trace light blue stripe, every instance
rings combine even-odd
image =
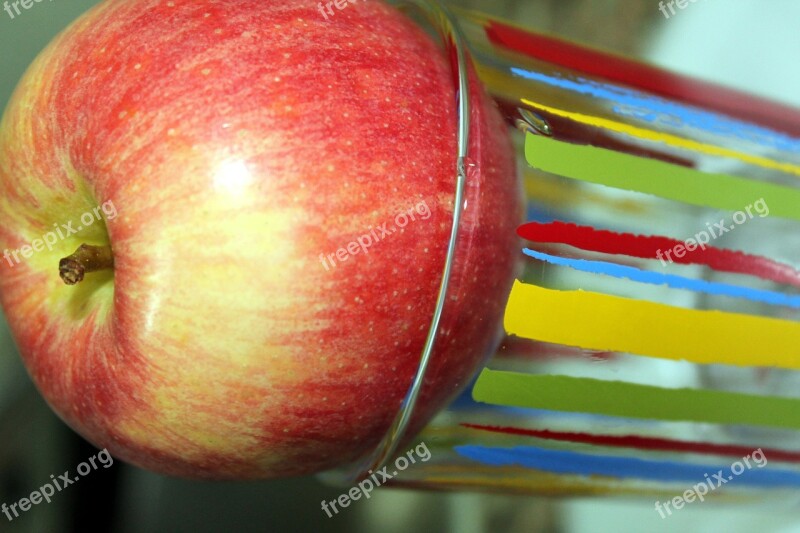
[[[613,111],[619,115],[631,117],[648,122],[666,126],[681,127],[685,125],[711,133],[737,138],[769,147],[790,152],[800,153],[800,140],[767,128],[667,100],[640,92],[581,78],[571,79],[551,76],[518,68],[511,67],[512,73],[521,77],[580,94],[608,100],[614,103]]]
[[[555,256],[524,248],[523,253],[536,259],[556,265],[569,267],[580,271],[606,275],[618,278],[628,279],[633,281],[657,285],[665,284],[673,288],[684,289],[711,294],[748,299],[754,301],[796,308],[800,308],[800,296],[792,296],[777,292],[755,289],[728,284],[688,278],[676,275],[646,271],[631,267],[607,262],[565,258]]]

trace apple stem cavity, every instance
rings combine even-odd
[[[114,257],[110,246],[95,246],[83,244],[73,254],[68,257],[61,259],[59,263],[59,270],[61,279],[68,285],[76,285],[82,281],[87,273],[95,272],[108,269],[112,269],[114,265]]]

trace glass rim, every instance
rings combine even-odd
[[[456,96],[458,113],[456,179],[453,218],[441,281],[432,318],[414,377],[395,416],[378,444],[369,452],[353,463],[319,474],[324,481],[340,485],[351,484],[372,471],[380,469],[391,460],[405,436],[425,380],[426,372],[436,345],[436,339],[450,283],[464,203],[469,156],[470,115],[471,107],[469,88],[467,44],[455,18],[449,10],[437,0],[397,0],[390,2],[397,7],[409,7],[420,12],[440,34],[446,50],[454,52],[450,57],[451,70],[457,75],[458,86]]]

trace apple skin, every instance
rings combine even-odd
[[[378,2],[358,2],[325,20],[313,2],[302,0],[127,0],[102,3],[70,26],[36,59],[20,83],[0,123],[0,250],[14,250],[109,201],[119,212],[16,265],[0,265],[0,299],[25,364],[35,384],[57,414],[86,439],[124,461],[160,473],[191,478],[236,479],[304,475],[345,464],[371,451],[385,432],[413,378],[435,306],[453,213],[457,115],[453,74],[439,45],[393,8]],[[503,120],[471,72],[472,122],[471,153],[479,169],[470,176],[452,285],[426,387],[410,431],[416,431],[463,388],[499,339],[499,324],[514,272],[522,204],[512,149]],[[58,261],[83,243],[113,246],[115,269],[90,275],[79,286],[65,286],[58,277]],[[424,201],[432,213],[326,270],[320,259],[370,231]]]

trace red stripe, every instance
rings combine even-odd
[[[533,242],[566,244],[580,249],[611,254],[618,254],[647,259],[658,259],[659,252],[667,259],[663,254],[677,245],[685,245],[683,241],[661,236],[647,236],[601,230],[591,227],[557,221],[549,223],[528,222],[517,229],[518,236]],[[800,272],[788,265],[759,256],[736,251],[707,246],[705,250],[698,248],[679,258],[672,253],[671,258],[675,263],[686,264],[702,264],[719,271],[750,275],[777,282],[800,287]]]
[[[604,446],[632,448],[653,451],[665,451],[709,454],[742,457],[749,456],[756,447],[735,445],[718,444],[694,441],[687,441],[632,435],[601,435],[573,432],[563,432],[547,430],[538,430],[509,427],[491,426],[464,423],[460,426],[491,432],[526,436],[544,439]],[[789,462],[800,462],[800,452],[760,447],[763,454],[770,460]]]
[[[638,89],[670,99],[718,112],[795,136],[800,136],[800,110],[756,96],[667,71],[659,68],[611,54],[595,50],[562,40],[532,33],[491,20],[486,27],[487,37],[493,43],[537,59]]]

